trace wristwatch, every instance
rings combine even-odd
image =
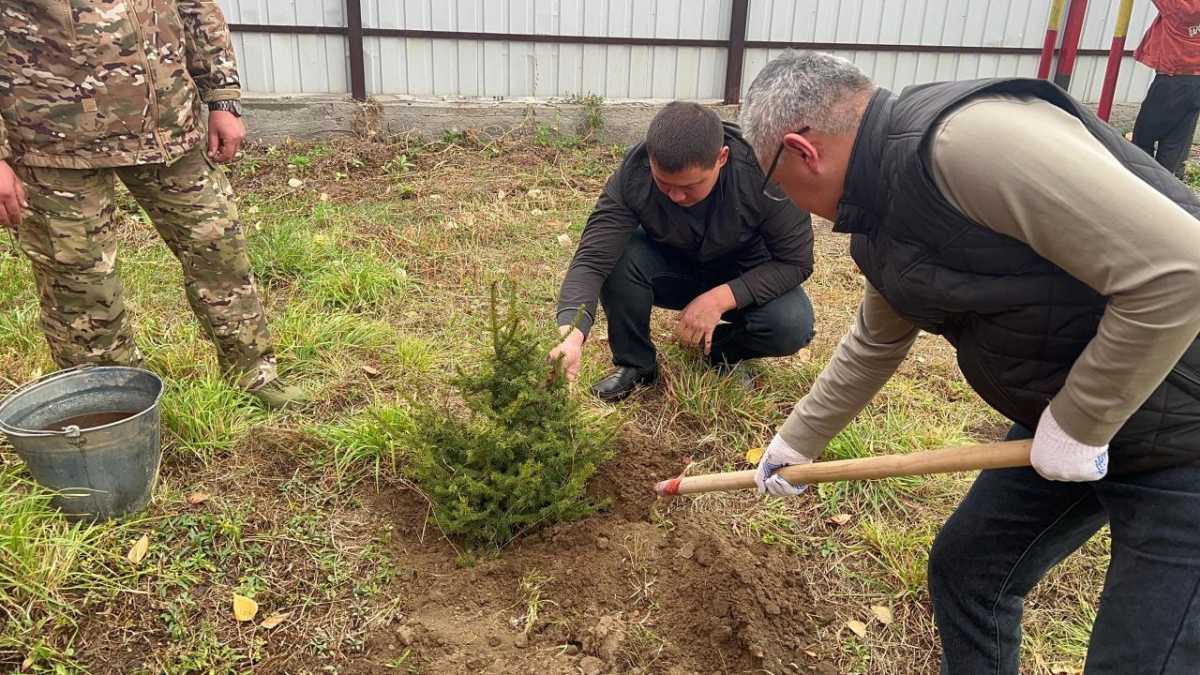
[[[234,100],[222,100],[209,102],[208,107],[210,111],[223,111],[232,113],[235,117],[242,118],[242,107],[240,101]]]

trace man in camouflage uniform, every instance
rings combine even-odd
[[[301,392],[279,380],[269,332],[252,275],[228,177],[217,164],[232,161],[246,132],[240,118],[240,85],[229,32],[215,0],[25,0],[0,4],[0,221],[11,229],[32,265],[42,307],[42,325],[54,360],[61,368],[84,363],[140,365],[116,264],[114,188],[119,178],[146,212],[183,267],[188,302],[216,348],[221,369],[272,408],[300,400]],[[207,149],[196,113],[202,101],[209,108]]]

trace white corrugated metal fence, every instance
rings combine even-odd
[[[460,99],[543,99],[595,93],[609,100],[673,99],[720,100],[725,82],[726,49],[718,47],[596,45],[375,36],[364,39],[367,94]],[[819,43],[1040,48],[1051,0],[750,0],[746,40]],[[362,0],[363,27],[489,33],[725,40],[729,33],[732,0]],[[346,36],[239,33],[234,38],[247,91],[262,93],[349,93]],[[845,49],[836,52],[855,61],[884,86],[895,89],[918,82],[995,76],[1036,75],[1037,55],[931,53]],[[218,0],[231,23],[281,25],[346,26],[344,0]],[[1116,20],[1117,2],[1089,2],[1080,49],[1107,49]],[[1087,102],[1099,99],[1105,56],[1080,56],[1071,85],[1072,93]],[[1154,73],[1126,58],[1117,85],[1116,102],[1137,102],[1142,98]],[[1154,15],[1151,0],[1136,0],[1128,44],[1135,47]],[[743,90],[777,50],[746,49]]]

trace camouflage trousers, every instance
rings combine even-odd
[[[231,185],[223,170],[208,163],[203,147],[196,147],[170,166],[157,164],[93,170],[55,169],[15,165],[14,169],[25,186],[29,203],[26,217],[17,232],[19,246],[32,263],[41,305],[41,324],[55,362],[62,368],[82,364],[140,365],[143,357],[135,344],[130,317],[123,300],[123,283],[118,275],[115,224],[115,181],[119,179],[145,211],[183,269],[187,299],[201,326],[215,346],[221,369],[243,389],[254,389],[276,378],[275,358],[264,313],[250,268],[245,237],[238,219]]]

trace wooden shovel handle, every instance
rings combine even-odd
[[[784,467],[777,473],[789,482],[797,485],[850,480],[859,480],[1029,466],[1031,440],[1021,440],[977,445],[901,454],[822,462]],[[657,483],[655,490],[659,495],[666,496],[755,488],[755,470],[740,471],[675,478]]]

